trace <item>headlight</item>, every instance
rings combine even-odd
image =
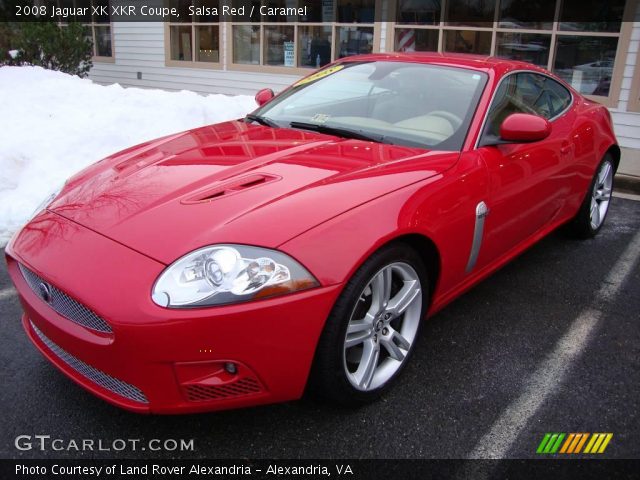
[[[182,257],[167,268],[156,281],[152,291],[152,298],[155,303],[163,307],[177,308],[209,306],[241,302],[299,291],[320,285],[316,279],[300,264],[285,254],[277,251],[257,247],[238,245],[215,245],[194,251]]]
[[[58,195],[64,187],[67,181],[65,181],[49,192],[45,198],[38,206],[34,211],[31,216],[29,220],[33,219],[37,215],[43,210],[49,206]]]

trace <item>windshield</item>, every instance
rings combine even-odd
[[[255,112],[264,119],[285,127],[309,129],[341,136],[365,139],[394,144],[444,150],[460,150],[486,80],[484,73],[466,69],[445,67],[435,65],[403,62],[376,61],[372,62],[352,62],[334,65],[298,82],[289,90]]]

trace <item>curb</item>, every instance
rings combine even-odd
[[[635,194],[640,194],[640,177],[634,175],[616,174],[614,182],[615,182],[614,190],[617,191]]]

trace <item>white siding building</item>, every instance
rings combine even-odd
[[[640,175],[640,70],[638,53],[640,41],[640,8],[638,0],[508,0],[476,1],[470,0],[208,0],[200,0],[207,5],[238,4],[276,6],[307,5],[307,15],[285,16],[279,14],[241,18],[181,15],[181,23],[115,21],[94,24],[94,38],[101,56],[96,56],[89,78],[101,83],[118,83],[124,86],[196,91],[201,93],[254,94],[261,88],[270,87],[277,92],[312,70],[341,56],[359,53],[411,50],[420,51],[459,51],[515,58],[533,62],[555,72],[583,93],[611,108],[619,141],[624,150],[623,171]],[[191,1],[171,0],[183,13]]]

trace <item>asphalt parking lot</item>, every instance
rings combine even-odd
[[[510,458],[532,458],[545,432],[613,432],[613,437],[604,455],[608,458],[640,458],[640,262],[625,263],[629,274],[604,299],[597,293],[607,289],[623,254],[635,260],[636,254],[628,249],[640,232],[640,201],[614,198],[606,225],[598,238],[582,242],[569,239],[560,233],[553,234],[429,320],[412,361],[396,388],[379,402],[355,411],[336,409],[313,400],[234,411],[184,416],[142,416],[119,410],[85,392],[51,366],[28,341],[19,323],[20,303],[11,289],[4,262],[0,265],[0,355],[2,388],[0,392],[0,458],[115,457],[113,452],[18,451],[13,444],[18,435],[50,435],[54,438],[111,440],[121,438],[194,439],[194,452],[123,451],[117,457],[298,458],[464,458],[487,451],[487,444],[500,444],[499,455]],[[580,330],[579,320],[585,317],[591,328]],[[577,327],[577,336],[568,335]]]

